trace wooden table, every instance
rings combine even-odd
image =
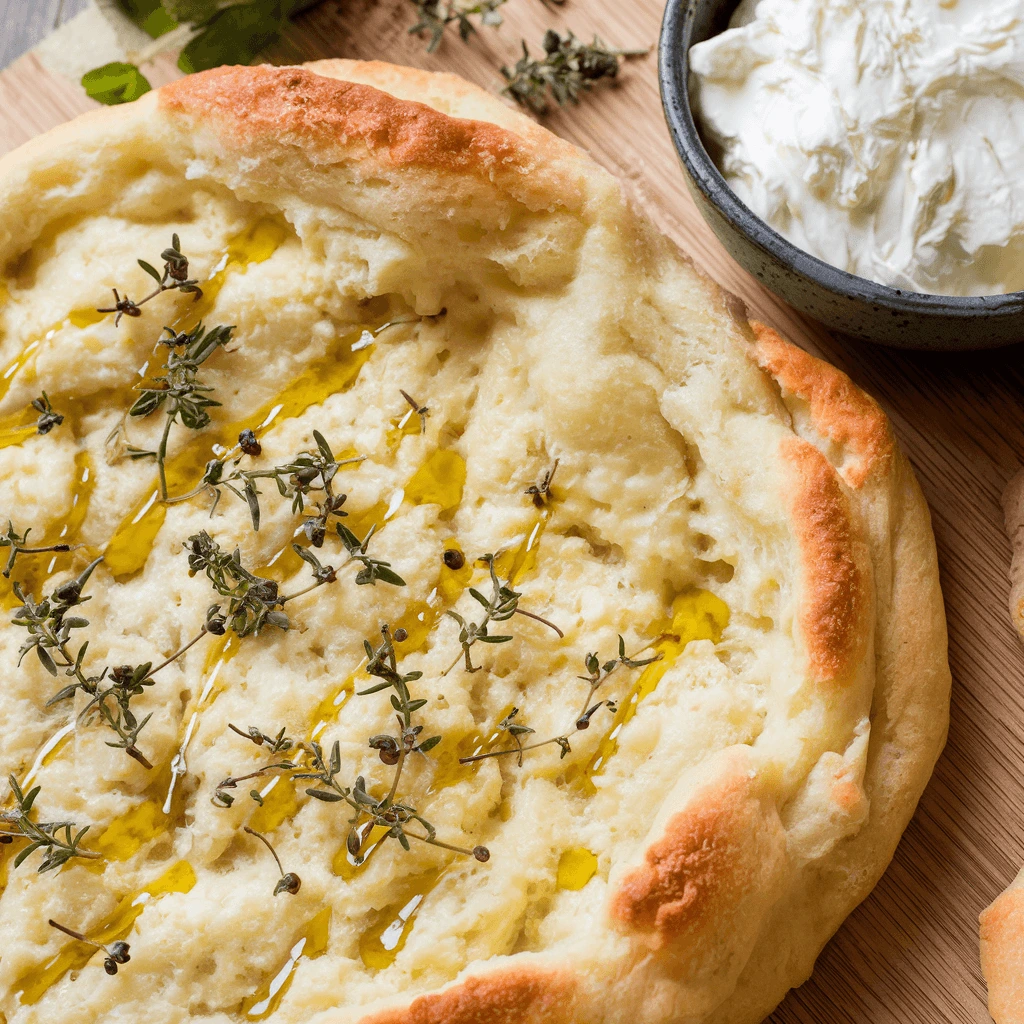
[[[1006,608],[1010,551],[1002,526],[998,496],[1024,454],[1021,402],[1024,391],[1020,349],[965,355],[917,354],[890,351],[834,337],[770,295],[728,258],[697,214],[686,192],[660,111],[654,55],[628,64],[618,88],[600,90],[577,107],[548,116],[548,127],[583,147],[622,178],[654,219],[714,277],[745,300],[753,313],[843,369],[883,403],[919,475],[932,509],[947,607],[954,688],[950,738],[938,769],[884,879],[823,952],[813,979],[788,997],[771,1024],[924,1024],[988,1021],[978,959],[977,916],[1024,863],[1024,649],[1009,624]],[[491,90],[501,88],[500,64],[516,59],[521,34],[537,49],[545,26],[571,26],[580,37],[593,34],[626,49],[656,42],[661,0],[573,0],[557,10],[538,0],[509,0],[502,30],[485,30],[465,45],[453,33],[433,56],[406,30],[414,10],[403,0],[327,0],[300,18],[271,56],[278,62],[334,56],[377,58],[458,73]],[[0,147],[9,147],[89,106],[77,86],[49,76],[30,55],[0,76]]]

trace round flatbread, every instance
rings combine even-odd
[[[618,183],[579,151],[460,79],[381,64],[328,61],[301,68],[225,68],[177,81],[129,106],[93,113],[34,141],[1,161],[0,501],[13,568],[0,593],[14,620],[0,628],[0,765],[19,787],[5,803],[1,910],[0,1011],[9,1024],[51,1020],[73,1003],[76,1020],[350,1022],[756,1022],[809,974],[820,948],[886,868],[945,741],[949,691],[944,614],[927,507],[882,411],[843,375],[754,323],[631,207]]]

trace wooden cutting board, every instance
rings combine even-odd
[[[642,206],[710,275],[746,301],[752,313],[812,352],[835,363],[882,402],[931,502],[948,617],[953,681],[952,722],[946,752],[884,879],[824,950],[812,980],[792,993],[771,1019],[771,1024],[922,1024],[988,1021],[978,955],[977,915],[1013,877],[1024,860],[1024,649],[1009,624],[1007,612],[1009,545],[1003,531],[998,497],[1024,455],[1024,380],[1020,350],[960,355],[900,353],[834,337],[769,294],[729,258],[703,222],[688,196],[661,113],[654,53],[629,63],[618,87],[598,90],[578,107],[552,113],[544,122],[626,180]],[[406,34],[415,12],[405,0],[326,0],[293,26],[271,57],[279,64],[333,56],[380,59],[457,73],[488,89],[501,89],[500,65],[516,60],[521,35],[537,50],[546,26],[571,27],[581,38],[597,34],[623,49],[653,45],[658,37],[662,0],[571,0],[558,9],[539,0],[508,0],[501,31],[486,29],[465,45],[452,32],[435,54],[426,54],[423,42]],[[31,53],[0,75],[0,153],[90,107],[78,86],[48,72]],[[175,73],[166,61],[151,77],[156,83]]]

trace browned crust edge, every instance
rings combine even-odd
[[[694,941],[707,929],[720,926],[736,913],[750,894],[768,888],[785,846],[776,812],[767,818],[747,757],[730,756],[723,774],[698,790],[685,808],[668,819],[660,837],[646,849],[642,864],[624,875],[610,898],[609,915],[625,932],[643,935],[651,947],[658,949],[680,940]]]
[[[855,385],[846,374],[829,364],[816,358],[784,339],[773,329],[757,321],[749,321],[756,337],[755,354],[758,365],[772,376],[784,390],[807,401],[814,424],[823,434],[856,455],[856,462],[841,469],[844,479],[851,487],[860,488],[870,476],[888,474],[895,452],[895,442],[888,419],[876,401]]]
[[[980,914],[980,949],[982,970],[988,985],[989,1012],[997,1024],[1024,1024],[1024,889],[1015,883]]]
[[[525,964],[487,974],[472,976],[445,989],[417,997],[408,1006],[375,1012],[361,1019],[359,1024],[564,1024],[575,1018],[574,1009],[578,992],[576,976],[564,970],[545,970]]]
[[[799,438],[786,438],[779,448],[788,472],[791,521],[798,542],[803,587],[799,607],[799,620],[813,677],[820,683],[843,681],[860,662],[868,635],[869,591],[866,576],[867,552],[855,534],[850,508],[834,467],[815,446]]]
[[[581,165],[578,152],[549,133],[529,139],[490,122],[452,117],[420,102],[400,99],[379,89],[297,67],[263,67],[223,67],[189,76],[161,88],[158,101],[163,111],[214,127],[231,149],[244,150],[268,141],[273,147],[294,146],[315,162],[359,161],[391,167],[416,167],[454,176],[470,176],[507,193],[532,208],[550,208],[557,195],[557,205],[577,205],[581,199],[578,176]],[[321,68],[325,72],[345,70],[332,63]]]

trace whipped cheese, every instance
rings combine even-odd
[[[949,295],[999,294],[1024,289],[1024,0],[743,0],[727,31],[691,49],[693,107],[720,168],[741,200],[799,248],[843,270],[902,289]]]

